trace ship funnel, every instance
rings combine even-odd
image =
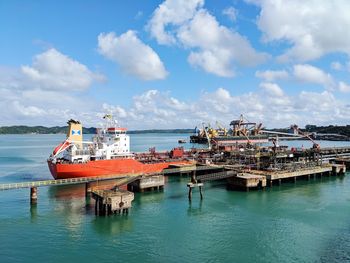
[[[72,119],[67,122],[68,126],[67,139],[68,140],[75,142],[79,143],[78,144],[78,146],[80,141],[81,143],[83,139],[82,132],[82,124],[78,121],[76,121]]]

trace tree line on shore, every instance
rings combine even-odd
[[[68,127],[66,126],[56,126],[52,127],[36,126],[27,126],[22,125],[18,126],[6,126],[0,127],[0,134],[65,134],[67,131]],[[193,129],[163,129],[165,130],[159,129],[152,129],[148,130],[132,130],[127,133],[133,134],[146,133],[191,133],[195,130]],[[83,134],[95,134],[96,132],[96,128],[92,127],[89,128],[83,127]]]
[[[21,125],[19,126],[6,126],[0,127],[0,134],[63,134],[67,132],[67,126],[56,126],[52,127],[36,126],[27,126]],[[350,125],[341,126],[333,125],[324,126],[310,125],[306,125],[303,131],[324,134],[322,133],[338,134],[350,137]],[[133,134],[146,133],[194,133],[196,129],[151,129],[147,130],[132,130],[127,133]],[[96,133],[96,128],[92,127],[88,128],[83,126],[83,134],[92,134]],[[270,130],[288,132],[288,129],[268,129]]]

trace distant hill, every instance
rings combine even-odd
[[[350,140],[350,125],[342,126],[332,125],[324,126],[310,125],[306,125],[304,129],[300,129],[301,131],[309,133],[310,135],[313,139],[324,140]],[[270,129],[273,131],[283,132],[287,133],[291,130],[289,129]]]
[[[350,137],[350,125],[342,126],[333,125],[323,126],[310,125],[306,125],[304,131],[311,132],[315,132],[321,134],[338,134]]]
[[[65,134],[67,131],[67,126],[56,126],[52,127],[36,126],[22,126],[6,126],[0,127],[0,134]],[[304,129],[301,129],[302,131],[313,132],[320,134],[337,134],[346,136],[350,138],[350,125],[342,126],[332,125],[326,126],[306,125]],[[194,133],[194,129],[151,129],[149,130],[133,130],[127,132],[130,134],[158,133]],[[83,127],[83,134],[94,134],[97,128],[91,127],[89,128]],[[270,130],[282,132],[288,132],[288,129],[270,129]]]
[[[66,126],[44,127],[45,126],[24,126],[20,125],[22,126],[6,126],[0,127],[0,134],[65,134],[67,131],[68,127]],[[132,134],[155,133],[193,133],[195,129],[163,129],[165,130],[159,129],[153,129],[151,130],[138,130],[130,131],[127,133]],[[83,127],[83,134],[94,134],[96,130],[96,128],[92,127],[89,128]]]

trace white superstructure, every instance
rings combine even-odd
[[[111,115],[105,115],[106,124],[104,128],[97,129],[97,133],[92,137],[92,141],[82,141],[82,128],[81,123],[73,120],[68,121],[69,129],[66,141],[57,146],[50,158],[55,160],[59,154],[62,153],[63,161],[67,161],[71,163],[77,163],[86,162],[92,160],[106,160],[120,158],[133,158],[133,154],[130,153],[130,137],[126,133],[127,129],[118,126],[116,120],[115,122]]]
[[[126,129],[118,127],[109,127],[105,129],[98,130],[97,134],[93,138],[92,142],[93,142],[95,152],[94,153],[94,157],[101,159],[112,159],[114,158],[130,156],[130,137],[126,133]]]

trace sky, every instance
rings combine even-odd
[[[350,33],[350,0],[323,1],[313,0],[224,0],[106,1],[80,0],[44,1],[2,0],[0,4],[0,103],[1,107],[0,126],[15,125],[26,125],[63,126],[71,118],[79,120],[87,127],[100,125],[102,116],[107,113],[113,114],[120,124],[131,129],[152,129],[193,128],[208,122],[215,126],[216,121],[226,126],[242,114],[250,121],[261,122],[268,128],[283,128],[295,123],[301,126],[308,124],[323,125],[341,125],[350,124]]]

